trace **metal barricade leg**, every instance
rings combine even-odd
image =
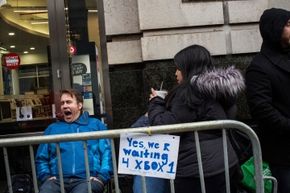
[[[202,163],[201,152],[199,139],[198,132],[196,131],[194,131],[195,140],[196,146],[197,156],[199,171],[200,178],[201,188],[202,193],[206,193],[205,184],[204,175]]]
[[[226,192],[228,193],[232,193],[230,191],[230,186],[229,171],[228,153],[227,144],[227,137],[226,130],[224,129],[222,129],[222,135],[223,143],[224,157],[225,173],[226,188]]]
[[[9,162],[7,148],[5,147],[3,147],[3,151],[5,164],[6,175],[7,177],[7,181],[9,193],[13,193],[12,186],[11,176]]]
[[[59,143],[56,143],[56,147],[58,160],[58,167],[59,175],[60,183],[61,193],[65,193],[64,186],[64,182],[62,168],[62,162],[60,150],[60,146]]]
[[[34,188],[34,192],[37,193],[39,192],[38,187],[37,179],[36,174],[35,164],[34,153],[33,147],[31,144],[29,147],[30,156],[31,166],[32,172],[33,184]]]
[[[116,152],[115,148],[114,139],[111,139],[111,147],[113,167],[114,182],[115,188],[115,193],[120,193],[119,183],[118,176],[117,167]]]

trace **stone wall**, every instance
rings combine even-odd
[[[150,90],[151,87],[155,88],[159,88],[162,81],[163,81],[163,88],[170,90],[176,82],[175,75],[175,66],[172,60],[163,61],[145,62],[142,64],[118,65],[110,68],[110,77],[112,98],[113,120],[113,128],[128,128],[138,117],[146,112]],[[234,65],[244,73],[245,69],[249,64],[254,54],[246,54],[244,55],[236,55],[218,56],[214,57],[214,61],[217,66],[227,66]],[[237,119],[245,122],[249,121],[250,117],[244,93],[242,93],[238,100],[238,112]]]

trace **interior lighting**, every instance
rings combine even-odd
[[[18,9],[20,10],[15,10],[12,12],[17,13],[46,13],[49,11],[46,9]]]
[[[48,21],[34,21],[36,22],[31,22],[32,25],[39,25],[48,24]]]
[[[11,45],[10,48],[15,48],[15,45]]]
[[[30,47],[30,50],[35,50],[35,47]]]
[[[0,7],[3,7],[8,5],[7,0],[0,0]]]
[[[99,11],[95,9],[89,9],[88,12],[91,13],[97,13]]]
[[[10,36],[14,36],[16,34],[13,32],[9,32],[8,35]]]
[[[22,52],[25,54],[26,54],[30,53],[27,51]]]

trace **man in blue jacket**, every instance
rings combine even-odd
[[[61,113],[63,118],[60,121],[50,124],[43,134],[47,135],[68,134],[73,133],[90,132],[104,130],[108,130],[102,122],[95,118],[90,118],[88,112],[82,112],[83,104],[83,99],[80,93],[75,90],[63,90],[60,95],[61,99]],[[60,148],[64,181],[64,186],[66,193],[88,193],[88,187],[86,179],[86,175],[83,142],[81,141],[73,141],[60,143]],[[105,184],[109,181],[112,170],[111,147],[108,139],[99,139],[95,140],[88,140],[87,143],[91,185],[93,193],[103,193]],[[58,158],[56,152],[56,144],[41,144],[38,148],[36,159],[36,166],[38,178],[41,182],[40,193],[53,193],[60,192],[60,185],[58,169]]]

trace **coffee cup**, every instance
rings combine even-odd
[[[157,96],[162,97],[160,98],[165,99],[166,95],[167,97],[168,92],[165,90],[155,90]]]

